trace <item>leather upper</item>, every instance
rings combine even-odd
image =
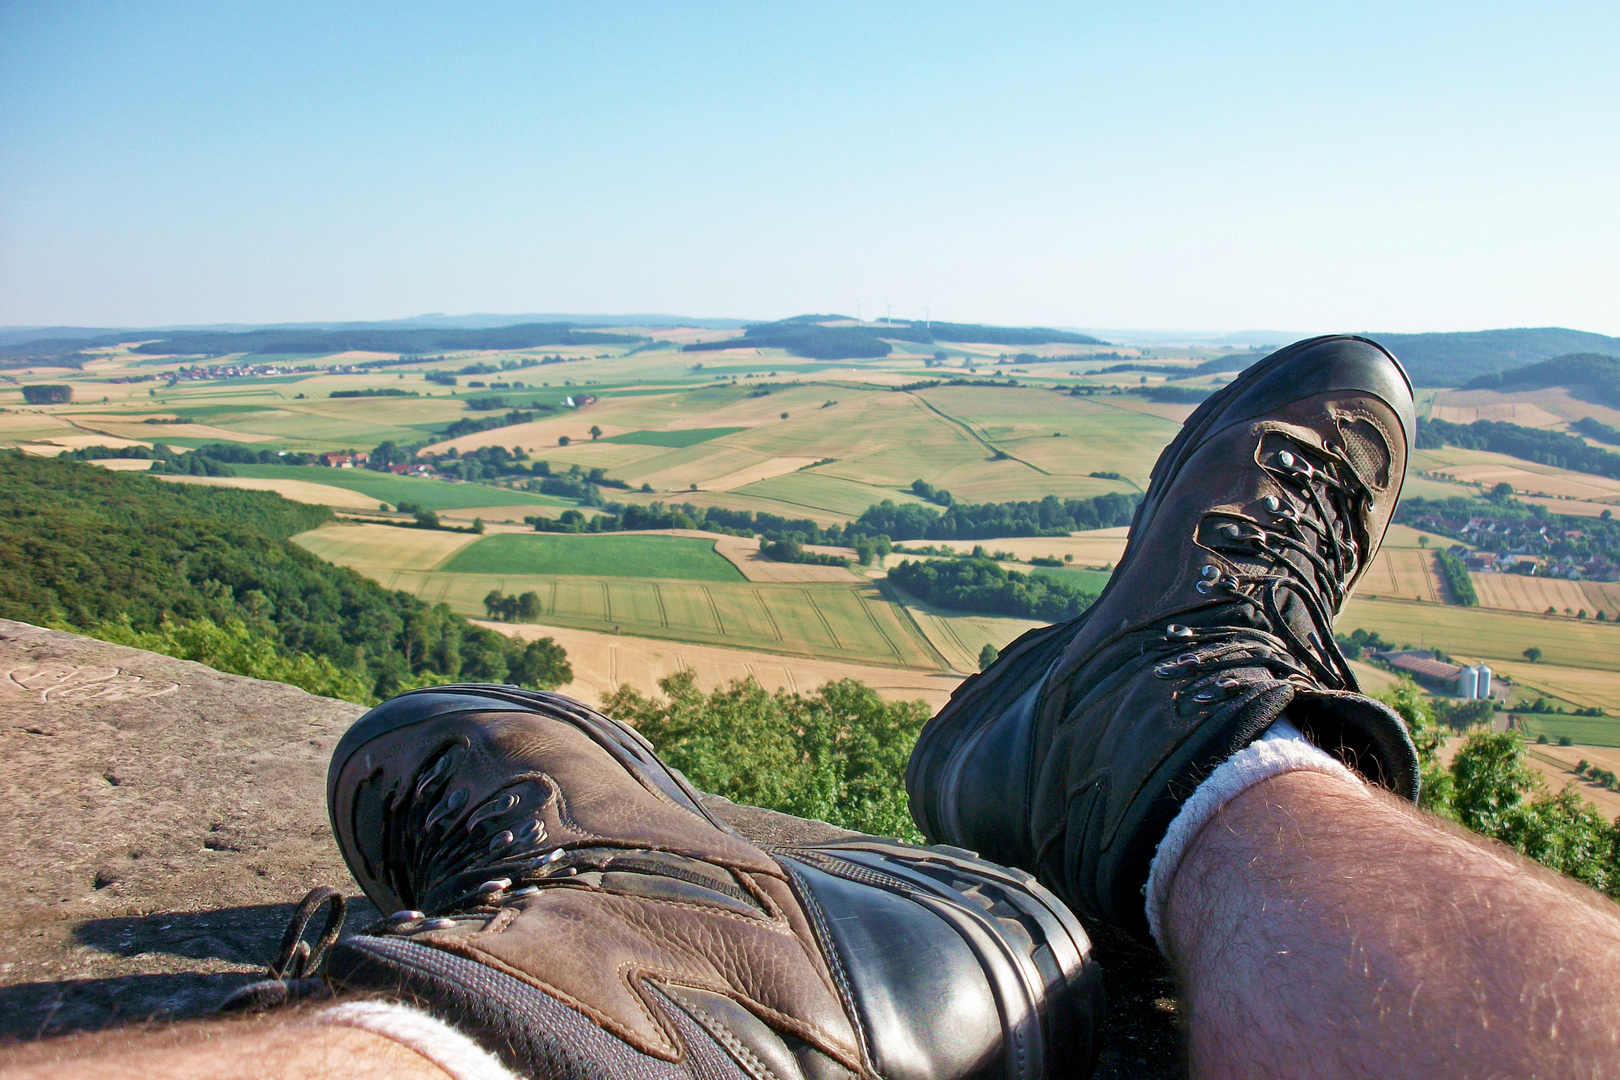
[[[1406,469],[1412,398],[1404,374],[1388,353],[1360,339],[1334,338],[1301,343],[1256,366],[1200,407],[1161,456],[1120,564],[1098,602],[1074,624],[1027,635],[1008,650],[1009,672],[993,667],[952,701],[920,739],[907,776],[915,812],[927,835],[1010,859],[1029,869],[1081,911],[1146,937],[1140,890],[1154,850],[1181,803],[1214,767],[1258,736],[1285,711],[1312,739],[1404,797],[1417,797],[1417,758],[1399,716],[1361,693],[1333,638],[1332,620],[1373,559],[1395,506]]]
[[[382,910],[404,909],[365,937],[340,942],[332,961],[334,977],[352,987],[415,986],[414,994],[449,1009],[453,979],[419,977],[451,955],[510,978],[513,1011],[528,992],[564,1005],[650,1060],[688,1068],[701,1038],[750,1076],[1033,1077],[1089,1062],[1098,986],[1085,935],[1064,906],[1027,876],[954,853],[874,841],[765,852],[705,816],[695,796],[632,731],[567,699],[477,687],[453,687],[394,699],[356,724],[357,737],[340,746],[329,781],[332,816],[342,850],[362,887]]]

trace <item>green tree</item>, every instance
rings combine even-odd
[[[589,430],[589,433],[593,441],[600,439],[603,430],[597,425],[592,425]]]
[[[786,691],[768,692],[751,678],[705,694],[696,686],[695,673],[684,670],[661,681],[662,701],[623,685],[608,696],[603,710],[635,726],[671,765],[681,770],[697,787],[745,803],[827,821],[845,828],[921,841],[910,818],[904,785],[904,772],[913,744],[930,711],[922,701],[886,703],[866,685],[851,679],[829,682],[808,696]]]
[[[1531,646],[1523,651],[1523,656],[1531,663],[1539,662],[1543,655],[1543,651],[1539,647]]]
[[[435,511],[427,509],[418,509],[413,514],[416,523],[416,527],[426,529],[439,529],[441,525],[439,517]]]
[[[978,659],[979,670],[985,671],[999,659],[999,651],[993,644],[985,643],[980,652]]]
[[[486,609],[486,617],[490,619],[496,618],[501,609],[505,596],[497,589],[492,589],[483,599],[483,604]]]
[[[551,689],[572,682],[573,672],[567,659],[565,650],[549,636],[528,643],[521,652],[508,659],[508,679],[513,683],[537,689]]]
[[[516,617],[522,621],[532,623],[539,619],[541,612],[541,601],[536,591],[529,591],[522,594],[517,598]]]
[[[1453,777],[1440,763],[1439,752],[1445,736],[1422,692],[1410,678],[1402,678],[1400,682],[1381,698],[1405,721],[1418,753],[1420,769],[1420,806],[1443,817],[1456,818],[1452,805]]]

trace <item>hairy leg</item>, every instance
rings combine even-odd
[[[1184,987],[1193,1071],[1198,1076],[1388,1077],[1481,1076],[1607,1076],[1620,1074],[1620,906],[1494,845],[1464,833],[1371,789],[1318,773],[1292,771],[1256,784],[1231,801],[1200,833],[1171,882],[1168,925],[1171,958]]]
[[[387,1080],[449,1080],[448,1075],[427,1058],[394,1041],[362,1029],[312,1021],[313,1010],[289,1009],[252,1017],[151,1026],[131,1026],[83,1036],[70,1036],[14,1047],[0,1055],[0,1078],[11,1080],[75,1080],[92,1076],[99,1080]]]

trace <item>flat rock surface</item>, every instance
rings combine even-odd
[[[294,905],[313,884],[336,885],[350,895],[350,926],[375,916],[354,885],[333,842],[325,811],[325,769],[335,744],[364,707],[308,694],[290,686],[223,674],[202,665],[17,622],[0,620],[0,793],[9,812],[0,816],[0,847],[12,863],[0,880],[0,1039],[27,1039],[136,1019],[188,1017],[207,1013],[232,990],[258,977],[275,952]],[[1171,986],[1156,956],[1103,945],[1110,1001],[1099,1077],[1179,1075]],[[712,810],[750,839],[773,845],[820,842],[853,835],[840,828],[709,797]]]

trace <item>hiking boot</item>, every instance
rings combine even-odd
[[[1084,1075],[1090,1066],[1100,1003],[1098,977],[1086,936],[1070,912],[1027,874],[984,863],[958,850],[919,848],[873,837],[770,852],[748,842],[710,814],[693,790],[635,731],[561,695],[482,685],[429,688],[398,696],[359,719],[339,744],[328,776],[328,803],[339,846],[358,883],[387,919],[333,947],[327,975],[337,989],[380,991],[428,1006],[527,1076],[695,1078],[721,1080]]]
[[[1098,600],[1081,618],[1021,636],[989,669],[965,682],[921,734],[906,773],[913,815],[925,835],[1029,870],[1082,913],[1147,937],[1142,891],[1155,848],[1182,804],[1202,779],[1284,714],[1316,744],[1401,796],[1416,800],[1417,756],[1402,721],[1392,710],[1364,695],[1333,637],[1333,619],[1376,553],[1402,487],[1415,420],[1410,384],[1395,358],[1370,340],[1328,336],[1297,343],[1256,364],[1199,406],[1160,457],[1133,521],[1125,554]]]

